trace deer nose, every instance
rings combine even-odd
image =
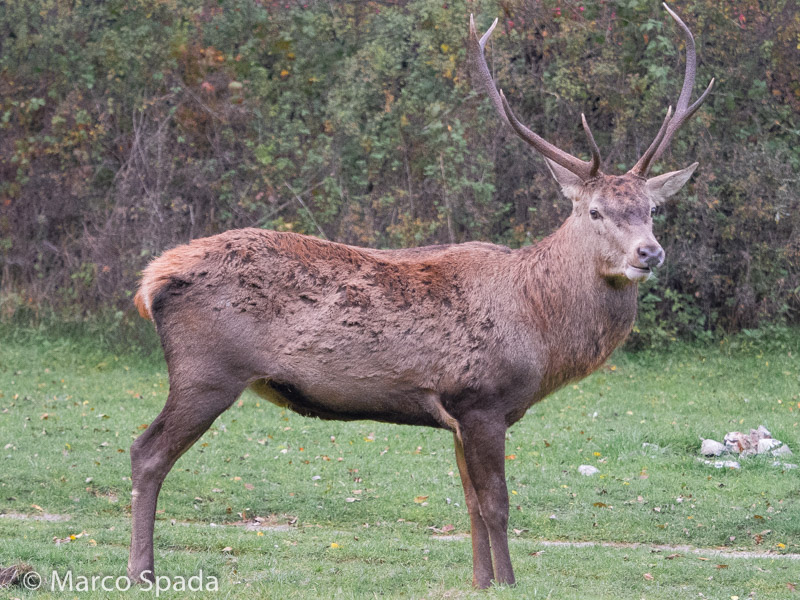
[[[650,268],[660,266],[664,261],[665,253],[658,243],[653,245],[640,246],[637,250],[638,257],[642,264],[643,264]]]

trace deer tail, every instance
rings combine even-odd
[[[172,282],[175,277],[189,270],[202,259],[208,248],[207,237],[169,250],[153,261],[144,269],[140,285],[138,290],[134,297],[134,303],[140,315],[145,319],[154,320],[152,307],[154,299]]]

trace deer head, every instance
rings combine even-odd
[[[674,113],[670,106],[662,125],[652,144],[634,166],[623,176],[602,173],[600,152],[584,115],[582,123],[591,151],[592,161],[583,161],[554,146],[526,127],[515,117],[502,91],[498,91],[488,68],[484,53],[485,46],[497,23],[497,19],[479,40],[471,15],[470,20],[469,52],[479,86],[488,93],[499,116],[521,138],[543,155],[550,170],[565,195],[573,201],[572,225],[578,228],[581,244],[593,254],[598,276],[619,281],[637,282],[649,278],[652,268],[660,266],[664,260],[664,252],[652,233],[652,218],[658,205],[681,189],[697,167],[697,162],[684,169],[648,178],[650,167],[663,154],[679,127],[694,114],[707,97],[714,83],[713,78],[705,91],[693,104],[689,104],[694,86],[696,70],[696,54],[693,36],[687,26],[665,3],[665,8],[683,31],[686,44],[686,67],[683,85]]]

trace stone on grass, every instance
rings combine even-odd
[[[723,442],[729,452],[740,454],[754,454],[757,441],[754,443],[749,435],[739,432],[730,432],[724,436]]]
[[[772,438],[765,438],[759,440],[757,444],[757,453],[760,454],[765,453],[778,447],[782,445],[782,442],[776,439]]]
[[[719,456],[726,450],[726,446],[721,443],[711,439],[703,439],[701,447],[701,454],[705,456]]]
[[[795,469],[799,466],[798,465],[791,463],[783,463],[780,461],[774,461],[771,466],[780,467],[781,467],[787,470]]]
[[[789,456],[793,454],[792,450],[785,444],[771,451],[771,454],[776,457],[785,456]]]
[[[727,460],[721,461],[723,460],[718,461],[702,460],[703,463],[709,466],[712,466],[718,469],[722,468],[741,469],[740,462]]]
[[[713,440],[701,438],[702,442],[700,453],[705,456],[720,456],[724,454],[737,454],[742,458],[754,455],[763,455],[768,453],[777,458],[792,456],[792,451],[788,446],[779,440],[773,438],[770,432],[762,425],[755,429],[751,429],[747,434],[735,431],[725,435],[723,445]],[[741,468],[737,461],[711,461],[699,459],[707,465],[719,468]],[[774,461],[772,466],[781,466],[787,470],[795,467],[789,463],[783,463],[779,461]]]
[[[585,476],[592,476],[599,473],[599,469],[591,465],[581,465],[577,468],[579,473]]]

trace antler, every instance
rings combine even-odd
[[[479,40],[472,15],[470,16],[469,55],[480,84],[489,95],[497,112],[503,121],[512,127],[519,137],[532,146],[545,157],[570,171],[584,181],[593,178],[598,174],[600,165],[600,153],[584,115],[582,115],[582,123],[591,147],[592,157],[591,162],[581,160],[561,150],[545,140],[519,122],[513,113],[502,91],[498,92],[486,62],[484,48],[498,21],[497,19]]]
[[[711,90],[714,83],[713,78],[704,92],[690,107],[689,105],[695,81],[696,69],[696,55],[694,39],[690,30],[677,14],[670,9],[664,2],[664,7],[683,31],[686,44],[686,65],[683,85],[673,116],[670,108],[657,136],[645,153],[628,173],[644,177],[646,176],[651,165],[663,154],[677,130],[695,113],[705,100]]]

